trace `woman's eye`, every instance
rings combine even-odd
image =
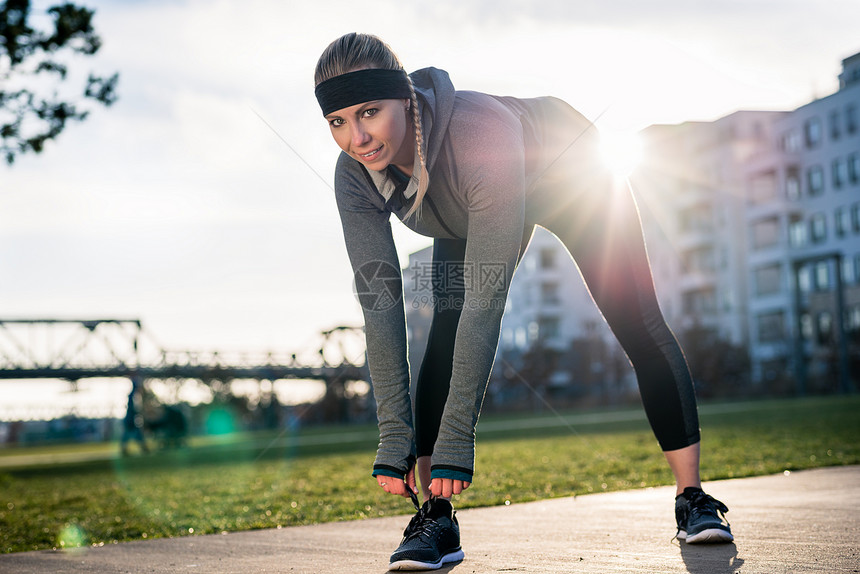
[[[364,111],[365,118],[366,117],[370,117],[374,115],[379,111],[375,108],[371,108]]]
[[[331,120],[330,119],[329,124],[333,127],[338,127],[342,125],[343,124],[343,120],[339,118],[336,118]]]

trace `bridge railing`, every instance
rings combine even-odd
[[[75,381],[86,378],[116,377],[163,378],[197,378],[204,381],[219,379],[247,378],[256,379],[303,378],[323,380],[350,378],[367,380],[362,334],[360,328],[340,327],[322,332],[313,348],[295,353],[268,351],[175,350],[163,349],[144,329],[139,319],[0,319],[0,379],[62,379]]]

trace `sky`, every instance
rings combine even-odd
[[[662,0],[643,2],[632,0],[438,0],[434,2],[394,2],[235,0],[126,1],[80,0],[96,11],[94,25],[104,44],[96,57],[75,61],[77,74],[119,72],[118,100],[111,108],[94,108],[86,122],[71,125],[39,155],[21,156],[12,167],[0,165],[0,318],[139,318],[152,337],[166,348],[299,351],[314,346],[320,331],[344,324],[362,324],[331,187],[337,150],[313,96],[313,69],[320,52],[335,38],[352,30],[378,34],[394,48],[409,71],[431,65],[448,71],[456,88],[523,97],[553,95],[565,99],[605,132],[634,132],[651,124],[714,120],[741,109],[790,110],[835,91],[842,59],[860,51],[860,3],[850,0]],[[395,223],[395,235],[401,260],[432,242]],[[0,381],[0,401],[21,399],[20,391],[12,392]],[[51,2],[34,2],[36,13],[43,14]]]

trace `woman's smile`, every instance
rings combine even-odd
[[[367,153],[359,154],[361,158],[362,158],[366,161],[372,161],[377,158],[379,154],[384,146],[380,144],[380,146],[374,149]]]

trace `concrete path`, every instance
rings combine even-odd
[[[437,571],[458,574],[508,573],[617,573],[768,574],[814,572],[829,573],[860,572],[860,465],[788,473],[779,475],[708,483],[705,490],[728,505],[736,543],[710,546],[689,546],[674,539],[673,488],[667,487],[590,495],[458,512],[466,560]],[[387,571],[388,557],[398,543],[408,516],[259,531],[125,543],[76,551],[46,551],[0,555],[0,573],[172,573],[183,572],[218,573],[317,573],[381,574]]]

